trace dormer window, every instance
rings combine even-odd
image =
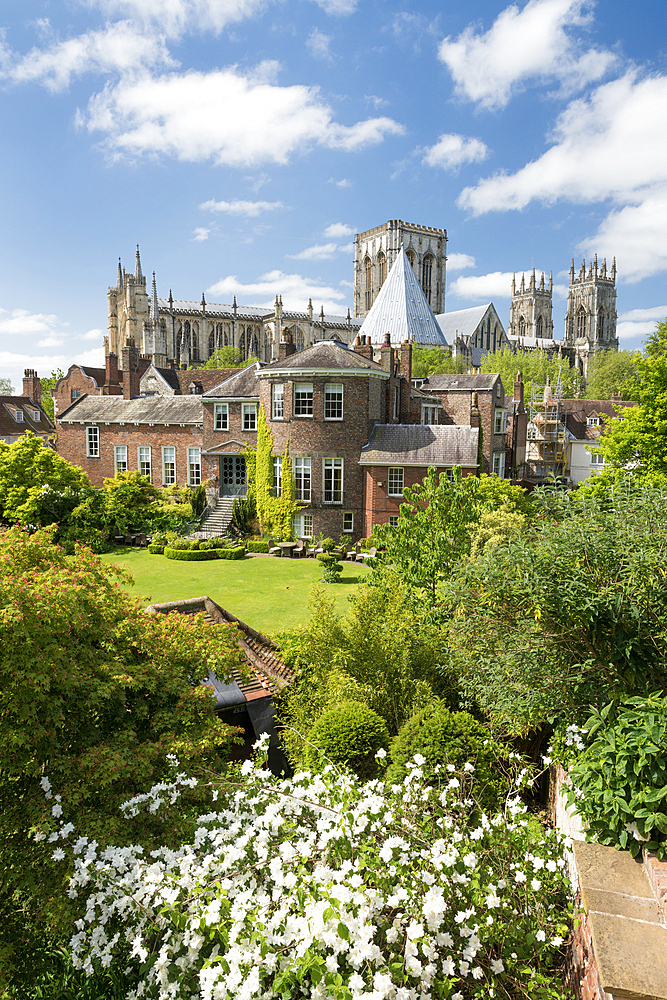
[[[600,420],[599,416],[589,416],[587,419],[587,427],[595,427],[600,425]]]
[[[14,418],[17,423],[21,423],[24,422],[24,414],[22,410],[17,407],[14,411]]]

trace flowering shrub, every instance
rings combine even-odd
[[[510,799],[506,812],[469,827],[466,822],[471,765],[458,772],[445,771],[439,785],[424,786],[418,757],[402,784],[390,787],[377,779],[366,784],[332,769],[317,777],[301,771],[290,780],[278,780],[259,764],[244,763],[242,782],[211,785],[211,810],[199,818],[193,840],[176,850],[161,848],[148,854],[134,846],[99,850],[96,842],[77,836],[61,815],[54,857],[74,860],[68,894],[86,901],[71,942],[74,964],[92,973],[96,963],[107,967],[130,949],[129,974],[139,975],[140,985],[127,998],[150,997],[162,1000],[242,1000],[309,997],[315,1000],[410,1000],[529,997],[563,998],[553,966],[567,930],[567,885],[558,833],[545,831],[527,815],[518,795]],[[193,780],[182,773],[125,804],[126,814],[166,809]],[[257,745],[265,753],[268,736]]]

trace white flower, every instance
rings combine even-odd
[[[34,835],[33,838],[35,842],[40,842],[45,840],[46,838],[46,834],[41,831],[37,831]]]
[[[556,861],[550,860],[546,863],[546,867],[548,871],[553,873],[557,871],[557,866],[555,862]]]
[[[448,788],[454,789],[460,787],[460,783],[458,779],[457,778],[453,778],[449,780],[448,784]]]
[[[632,834],[635,840],[640,841],[648,841],[650,838],[641,835],[638,829],[636,822],[624,824],[627,831]]]
[[[464,1000],[463,995],[462,993],[458,992],[452,996],[451,1000]]]
[[[443,959],[442,964],[442,970],[445,975],[450,976],[455,975],[455,965],[453,960],[450,955],[447,959]]]
[[[61,848],[57,848],[52,854],[53,860],[58,861],[64,860],[65,856],[65,851]]]
[[[505,967],[502,960],[491,960],[491,971],[495,974],[499,974],[503,972]]]
[[[563,943],[563,938],[559,936],[555,936],[551,941],[551,944],[555,947],[560,947]]]
[[[526,875],[522,872],[518,870],[515,873],[514,878],[515,876],[515,881],[519,883],[522,883],[526,881]]]
[[[475,768],[474,765],[469,762],[466,762],[463,767],[463,771],[470,773],[474,772]]]
[[[57,802],[52,808],[52,814],[55,818],[62,816],[62,806]]]
[[[478,980],[483,977],[483,972],[481,968],[479,967],[475,967],[472,971],[472,977]]]
[[[426,759],[422,754],[416,753],[413,758],[414,762],[420,767],[426,763]]]
[[[452,772],[456,771],[455,770],[455,765],[451,764],[447,764],[447,771]]]
[[[424,937],[424,928],[422,924],[415,921],[412,921],[407,929],[407,935],[408,939],[412,940]]]
[[[470,967],[470,963],[466,961],[459,961],[459,971],[461,976],[466,976],[468,972]]]
[[[538,891],[541,886],[541,881],[535,878],[531,880],[531,887],[534,891]]]
[[[383,759],[387,756],[387,752],[384,748],[380,747],[375,754],[375,758],[379,759]]]
[[[462,860],[465,866],[469,868],[474,868],[477,863],[477,858],[475,854],[471,852],[463,857]]]
[[[543,930],[539,930],[536,934],[536,940],[540,942],[544,942],[546,939],[546,935],[544,931]]]

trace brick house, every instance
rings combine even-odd
[[[46,440],[54,434],[55,426],[41,406],[41,381],[34,370],[27,368],[24,372],[22,396],[0,396],[0,440],[10,445],[18,440],[28,431]]]

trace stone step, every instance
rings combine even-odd
[[[216,505],[201,522],[201,529],[209,534],[216,534],[220,535],[224,534],[231,522],[235,497],[220,497],[217,501]]]

